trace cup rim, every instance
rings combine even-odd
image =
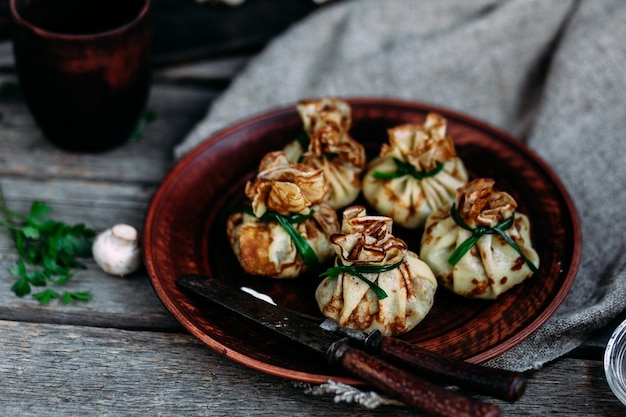
[[[70,34],[52,31],[44,29],[23,18],[21,14],[18,12],[16,4],[18,0],[10,0],[10,12],[12,20],[17,24],[26,28],[41,36],[63,40],[87,40],[96,37],[110,36],[121,33],[130,29],[139,22],[145,19],[150,9],[151,0],[143,0],[143,5],[135,17],[123,24],[112,29],[99,32],[75,34]]]

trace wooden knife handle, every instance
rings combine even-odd
[[[526,388],[526,377],[521,373],[498,369],[451,359],[399,339],[383,336],[378,332],[372,332],[365,341],[365,349],[369,352],[376,352],[399,365],[403,365],[422,373],[429,378],[438,381],[460,386],[509,401],[514,401],[520,398]]]
[[[478,401],[449,390],[425,380],[413,374],[404,371],[360,349],[351,348],[345,338],[332,344],[327,353],[328,357],[332,364],[338,364],[353,375],[358,377],[394,398],[433,416],[448,417],[496,417],[501,415],[500,410],[496,405]]]

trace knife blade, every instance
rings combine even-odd
[[[200,275],[184,275],[175,280],[179,286],[203,297],[233,313],[253,322],[282,337],[297,343],[324,358],[332,365],[341,367],[346,371],[372,385],[388,395],[431,415],[445,417],[495,417],[501,415],[500,408],[493,404],[479,401],[442,387],[394,366],[383,360],[360,349],[351,347],[347,338],[339,338],[335,333],[324,330],[315,323],[294,313],[268,303],[224,284],[219,280]]]
[[[493,368],[452,359],[397,338],[383,336],[379,330],[368,333],[353,329],[340,327],[334,320],[326,319],[319,326],[324,329],[348,337],[352,343],[370,353],[379,354],[383,357],[399,365],[406,366],[441,383],[446,383],[470,389],[478,393],[485,394],[508,401],[514,401],[520,398],[525,390],[527,383],[527,378],[523,373]]]

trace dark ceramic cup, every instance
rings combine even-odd
[[[150,0],[10,0],[10,10],[13,23],[13,49],[20,87],[26,103],[35,120],[48,140],[62,149],[81,152],[96,152],[108,150],[123,144],[129,139],[145,110],[151,83],[150,47],[151,41]]]

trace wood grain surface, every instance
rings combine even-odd
[[[373,415],[417,416],[424,415],[402,406],[386,406],[373,410],[345,403],[333,404],[331,395],[315,396],[305,393],[305,387],[283,379],[266,375],[234,363],[205,347],[189,335],[146,331],[130,331],[117,329],[0,321],[0,334],[3,356],[0,362],[0,413],[9,416],[77,416],[85,414],[103,416],[224,416],[311,415],[338,416]],[[476,397],[500,406],[504,416],[623,416],[623,407],[609,392],[600,361],[565,358],[549,365],[533,374],[525,394],[518,402],[512,403],[481,397]]]

